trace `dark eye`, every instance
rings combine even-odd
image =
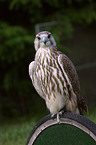
[[[49,33],[48,38],[50,38],[51,34],[50,35]]]
[[[38,35],[36,38],[38,38],[40,40],[41,39]]]

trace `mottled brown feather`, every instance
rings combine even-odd
[[[64,67],[67,74],[72,85],[74,91],[77,96],[78,102],[78,106],[80,113],[80,114],[84,114],[84,112],[87,112],[88,114],[88,109],[85,101],[80,95],[80,85],[78,76],[75,68],[73,64],[69,58],[64,54],[61,53],[60,56],[60,62],[63,66]]]

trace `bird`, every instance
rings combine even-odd
[[[34,61],[32,61],[29,65],[29,75],[36,90],[39,95],[45,100],[46,104],[47,107],[52,115],[57,114],[57,120],[59,123],[60,119],[60,112],[70,112],[79,114],[84,115],[85,112],[89,113],[88,112],[88,108],[86,103],[84,99],[80,94],[80,84],[79,80],[75,67],[72,62],[68,57],[68,56],[63,53],[57,48],[55,40],[51,33],[47,31],[42,31],[37,34],[34,41],[34,45],[36,53],[35,56]]]

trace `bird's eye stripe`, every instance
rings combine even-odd
[[[50,38],[51,34],[50,35],[49,33],[48,38]]]
[[[40,40],[41,39],[38,35],[36,38],[38,38]]]

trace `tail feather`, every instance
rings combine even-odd
[[[88,115],[88,108],[86,103],[84,99],[80,96],[79,99],[79,105],[78,103],[79,107],[79,110],[81,115],[83,115],[85,111]]]

